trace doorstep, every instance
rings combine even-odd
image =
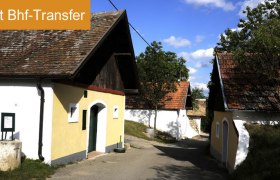
[[[93,151],[91,152],[89,152],[87,156],[87,159],[94,159],[101,156],[105,155],[107,154],[103,152]]]

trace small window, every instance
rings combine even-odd
[[[113,106],[113,119],[118,119],[119,115],[119,107],[117,106]]]
[[[82,130],[86,130],[86,122],[87,110],[83,110],[83,117],[82,126]]]
[[[68,118],[68,122],[78,122],[79,112],[79,108],[78,104],[70,103],[69,106]]]
[[[84,90],[84,98],[87,98],[88,96],[88,91],[86,90]]]
[[[216,138],[219,138],[220,126],[219,122],[216,122]]]

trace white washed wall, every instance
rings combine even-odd
[[[16,81],[12,81],[10,82],[0,82],[0,113],[4,112],[15,113],[15,130],[14,137],[22,141],[22,152],[29,158],[38,159],[38,148],[39,126],[40,100],[40,95],[38,90],[36,86],[37,82],[31,82],[23,83]],[[53,98],[53,92],[52,87],[48,84],[42,84],[45,94],[44,119],[43,140],[43,144],[42,153],[45,158],[45,163],[50,163],[51,157],[51,144],[52,120]],[[11,137],[11,133],[8,133],[7,137]]]
[[[239,135],[238,140],[238,145],[236,155],[235,163],[234,168],[235,168],[245,160],[247,156],[248,152],[249,144],[249,140],[250,138],[249,133],[245,127],[244,125],[246,122],[247,121],[239,120],[233,120],[233,121],[235,125]]]
[[[201,118],[196,118],[194,119],[197,125],[198,129],[199,133],[198,131],[199,135],[201,132]]]
[[[157,129],[163,131],[169,132],[172,136],[178,138],[178,139],[182,138],[189,137],[189,136],[190,131],[188,127],[189,125],[189,120],[186,114],[186,110],[158,110],[157,117]],[[125,119],[127,120],[131,120],[133,121],[142,123],[148,126],[150,122],[150,126],[153,127],[154,125],[154,121],[155,111],[153,110],[130,109],[129,109],[125,109]]]

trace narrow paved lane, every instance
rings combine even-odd
[[[168,145],[151,142],[149,142],[142,140],[135,141],[135,139],[130,143],[138,147],[142,147],[142,149],[132,148],[123,154],[111,153],[93,160],[85,160],[78,163],[72,164],[58,170],[52,179],[76,179],[121,180],[149,179],[150,180],[158,179],[167,180],[173,179],[198,180],[221,180],[227,178],[227,173],[218,167],[214,160],[207,155],[206,150],[208,142],[195,140],[188,140],[180,142],[175,145]]]

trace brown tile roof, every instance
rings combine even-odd
[[[162,102],[163,106],[159,109],[186,109],[186,101],[190,84],[189,82],[183,81],[179,83],[176,83],[177,90],[176,92],[172,92],[167,94]],[[141,100],[139,96],[134,96],[136,95],[132,96],[127,96],[126,99],[126,108],[129,109],[149,109],[148,105],[147,105]]]
[[[259,76],[255,72],[245,71],[241,71],[240,69],[234,62],[232,54],[228,53],[217,53],[219,69],[222,81],[224,94],[226,103],[228,109],[249,110],[264,111],[280,111],[280,98],[279,94],[280,90],[280,86],[275,83],[271,82],[264,78]]]
[[[48,76],[53,77],[70,76],[74,74],[77,69],[83,62],[90,52],[94,49],[116,23],[123,14],[125,14],[125,11],[114,11],[116,12],[97,13],[93,14],[91,20],[91,30],[67,30],[62,31],[58,30],[32,31],[0,31],[0,77],[23,76]]]
[[[196,102],[197,100],[198,105],[198,109],[188,110],[187,113],[188,116],[206,116],[206,99],[195,99]]]

